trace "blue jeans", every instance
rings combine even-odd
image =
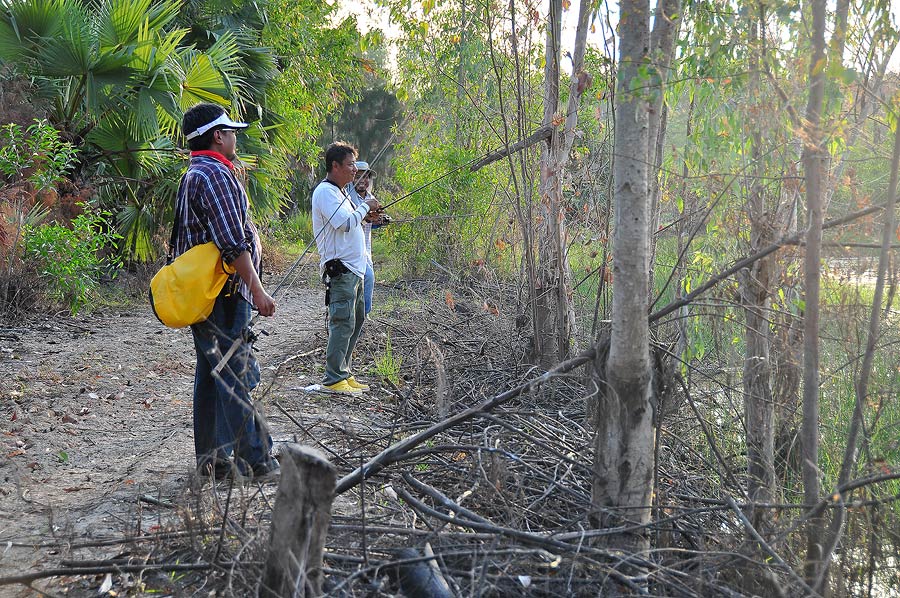
[[[250,344],[244,340],[219,374],[214,373],[214,369],[235,340],[243,338],[249,322],[251,309],[249,303],[237,294],[227,297],[223,293],[217,299],[210,317],[205,321],[191,327],[197,358],[194,383],[193,414],[194,440],[197,463],[200,468],[213,461],[226,463],[230,455],[234,456],[239,467],[243,470],[268,462],[273,440],[252,402],[250,392],[260,382],[260,371]]]
[[[364,295],[365,314],[368,315],[371,311],[375,280],[373,268],[371,264],[367,264],[363,285]]]
[[[330,280],[330,299],[328,308],[329,320],[329,331],[326,352],[326,364],[323,384],[332,385],[351,376],[352,354],[358,339],[365,317],[365,311],[363,287],[363,279],[351,272],[349,272]]]

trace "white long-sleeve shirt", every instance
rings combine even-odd
[[[338,259],[349,269],[360,278],[364,278],[367,262],[367,254],[363,223],[365,217],[369,211],[369,205],[363,202],[360,206],[356,207],[344,191],[336,185],[326,179],[317,186],[312,195],[312,210],[313,228],[320,257],[320,276],[324,271],[324,264],[333,259]]]

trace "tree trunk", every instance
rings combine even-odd
[[[543,149],[541,159],[539,196],[540,200],[540,227],[538,239],[538,284],[535,290],[535,335],[542,340],[540,345],[536,342],[533,349],[542,348],[533,355],[538,362],[546,366],[568,358],[572,351],[571,342],[574,331],[575,317],[571,294],[571,276],[567,256],[566,216],[562,190],[562,176],[574,139],[581,96],[590,85],[590,75],[583,71],[588,26],[591,4],[589,0],[581,0],[572,57],[573,69],[565,118],[558,114],[559,100],[561,12],[562,0],[550,0],[549,25],[547,30],[543,127],[551,127],[551,135]],[[560,132],[553,125],[561,120],[565,123]]]
[[[801,439],[803,452],[802,469],[805,504],[816,505],[821,495],[818,461],[819,451],[818,433],[819,405],[819,320],[820,264],[823,216],[822,199],[822,177],[825,152],[822,146],[821,115],[824,95],[825,51],[825,0],[813,0],[811,4],[813,20],[811,56],[809,70],[809,93],[804,134],[803,162],[805,171],[807,210],[806,252],[804,262],[805,311],[804,316],[803,384],[803,416],[801,430]],[[818,515],[810,519],[807,526],[807,547],[805,572],[807,583],[814,585],[822,565],[823,549],[824,515]]]
[[[674,46],[681,20],[681,0],[658,0],[656,14],[663,17],[654,19],[654,25],[651,37],[651,57],[654,69],[658,75],[659,87],[652,91],[648,128],[648,160],[653,168],[649,179],[650,207],[651,222],[650,227],[652,247],[655,249],[655,233],[659,225],[659,202],[660,188],[659,173],[663,158],[668,110],[665,100],[666,84],[674,51]],[[655,251],[651,249],[651,271],[655,256]]]
[[[616,96],[616,113],[614,185],[615,225],[613,247],[613,275],[612,326],[609,355],[605,365],[608,391],[604,393],[596,422],[594,474],[592,482],[592,510],[594,523],[602,527],[649,523],[653,477],[654,434],[648,318],[649,258],[648,127],[649,99],[642,89],[637,68],[646,62],[649,45],[649,2],[645,0],[624,0],[621,5],[619,75]],[[650,547],[646,532],[613,535],[608,538],[610,545],[629,551],[644,551]]]
[[[533,359],[546,367],[554,361],[559,347],[553,315],[555,311],[553,303],[558,283],[554,261],[556,244],[555,237],[560,232],[557,227],[559,206],[552,203],[551,190],[559,180],[558,173],[553,172],[550,166],[554,145],[558,143],[558,135],[554,130],[541,152],[538,215],[538,245],[537,284],[533,290],[535,295],[533,320],[534,332]],[[543,126],[551,125],[556,116],[559,103],[559,72],[562,0],[549,0],[544,75],[544,105]]]
[[[459,28],[459,41],[457,45],[458,60],[457,71],[456,107],[455,132],[456,145],[460,147],[464,147],[463,140],[464,126],[459,122],[464,109],[465,99],[466,80],[465,57],[466,40],[468,35],[467,26],[467,7],[466,0],[460,0],[460,10],[461,14]]]
[[[753,264],[741,277],[741,296],[745,317],[744,333],[745,353],[743,378],[748,480],[748,497],[751,503],[774,503],[775,485],[774,462],[774,404],[772,390],[772,369],[770,357],[770,326],[767,316],[770,304],[770,290],[772,282],[773,256],[768,256]],[[766,208],[765,193],[762,185],[764,170],[761,124],[758,119],[753,119],[750,129],[753,162],[752,175],[747,184],[749,194],[748,215],[750,222],[750,252],[754,253],[772,242],[773,225],[770,213]],[[750,17],[750,102],[756,109],[750,113],[761,115],[765,112],[760,109],[762,97],[759,78],[759,20],[763,16],[754,14]],[[766,517],[767,510],[753,508],[749,514],[750,523],[765,537],[769,527]]]

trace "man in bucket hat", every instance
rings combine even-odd
[[[365,238],[367,265],[364,280],[364,301],[366,316],[371,312],[375,278],[371,238],[373,229],[388,224],[387,215],[379,211],[369,213],[363,221],[363,230]],[[369,163],[365,161],[355,161],[357,172],[354,180],[346,189],[355,206],[360,206],[366,199],[375,199],[373,191],[373,180],[377,173],[371,169]]]
[[[251,349],[252,335],[249,328],[251,305],[263,316],[273,316],[276,304],[260,282],[261,247],[257,231],[250,217],[248,197],[235,173],[237,131],[247,128],[248,124],[232,120],[221,106],[203,103],[193,106],[183,116],[182,129],[191,150],[190,165],[180,183],[175,207],[178,227],[173,254],[178,256],[194,246],[212,241],[222,251],[222,259],[238,273],[223,288],[208,319],[191,327],[197,359],[194,382],[193,411],[194,437],[197,467],[201,475],[222,478],[234,473],[269,479],[280,471],[278,464],[271,456],[272,441],[260,412],[250,399],[250,392],[260,381],[260,371]],[[219,363],[233,345],[238,347],[224,364]]]

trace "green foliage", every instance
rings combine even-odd
[[[169,212],[184,163],[175,150],[181,144],[180,123],[184,110],[200,101],[223,104],[236,117],[255,124],[239,138],[243,161],[251,166],[247,187],[256,212],[277,214],[289,191],[291,160],[301,139],[301,153],[311,160],[316,152],[312,146],[326,117],[350,92],[362,72],[352,50],[360,47],[354,21],[348,19],[336,26],[327,25],[335,8],[325,3],[306,1],[300,3],[202,0],[100,0],[86,4],[79,0],[25,0],[6,4],[0,11],[0,57],[11,76],[30,79],[50,104],[49,123],[80,144],[81,156],[76,175],[97,185],[101,206],[113,213],[122,236],[121,251],[128,258],[144,261],[156,255],[155,234],[171,222]]]
[[[14,183],[23,178],[29,182],[35,190],[42,190],[50,187],[64,178],[64,174],[69,170],[75,160],[77,152],[71,143],[62,140],[57,130],[44,121],[37,120],[23,131],[22,127],[15,123],[9,123],[0,128],[0,171],[5,175],[8,182]]]
[[[268,107],[280,116],[274,132],[276,141],[309,164],[318,164],[321,149],[316,142],[324,128],[327,120],[345,101],[358,99],[358,90],[363,86],[363,75],[372,65],[360,56],[360,47],[373,43],[380,34],[373,32],[364,37],[357,31],[355,19],[349,17],[341,21],[336,20],[337,5],[316,0],[269,0],[266,5],[267,24],[263,30],[260,42],[280,57],[280,69],[267,92]]]
[[[72,220],[71,228],[58,224],[50,224],[26,227],[24,238],[24,252],[26,259],[35,261],[41,276],[48,282],[50,298],[67,306],[73,315],[88,303],[98,286],[101,276],[122,266],[116,257],[102,257],[101,252],[113,244],[120,236],[109,227],[111,216],[110,212],[90,212],[85,205],[85,211]]]
[[[397,131],[401,114],[401,107],[397,96],[388,89],[386,82],[368,76],[369,81],[358,100],[354,99],[347,101],[340,109],[339,118],[333,118],[332,126],[326,128],[321,139],[321,145],[325,146],[335,140],[347,141],[359,149],[361,159],[370,161],[378,155],[378,161],[374,166],[378,172],[380,180],[392,176],[393,170],[390,164],[394,156],[393,131]]]
[[[824,317],[822,355],[828,375],[822,377],[821,409],[822,433],[821,467],[825,477],[824,488],[829,489],[836,483],[846,442],[847,426],[852,419],[856,403],[856,386],[859,374],[857,361],[864,351],[863,338],[852,337],[849,333],[852,327],[866,322],[872,303],[872,284],[863,284],[855,288],[845,284],[841,302],[828,305],[826,313],[840,316]],[[885,321],[874,355],[867,396],[863,407],[866,434],[864,459],[871,466],[878,463],[896,464],[900,458],[900,446],[897,441],[897,427],[900,423],[900,410],[895,399],[897,385],[900,381],[900,365],[895,352],[888,349],[899,341],[896,328]],[[833,301],[838,299],[838,289],[833,289],[830,294]]]
[[[472,260],[481,258],[493,248],[487,246],[495,216],[489,211],[495,183],[494,174],[487,169],[472,173],[463,167],[472,160],[472,154],[457,147],[448,141],[441,143],[436,131],[434,143],[402,144],[399,149],[400,153],[408,155],[408,159],[396,163],[396,179],[402,188],[412,190],[428,184],[427,188],[421,189],[397,206],[396,214],[402,212],[413,218],[423,216],[422,220],[401,224],[392,224],[381,233],[400,255],[407,259],[407,271],[412,272],[420,271],[433,260],[453,267],[464,266]],[[507,249],[501,244],[493,249],[501,253]],[[447,218],[425,219],[442,216]]]
[[[269,231],[278,241],[306,246],[313,239],[312,222],[312,217],[310,212],[300,210],[288,216],[271,221]]]
[[[385,345],[383,351],[374,357],[374,367],[375,373],[383,379],[389,380],[396,386],[400,381],[399,374],[402,363],[402,358],[398,356],[394,355],[390,337],[388,334],[385,341]]]

